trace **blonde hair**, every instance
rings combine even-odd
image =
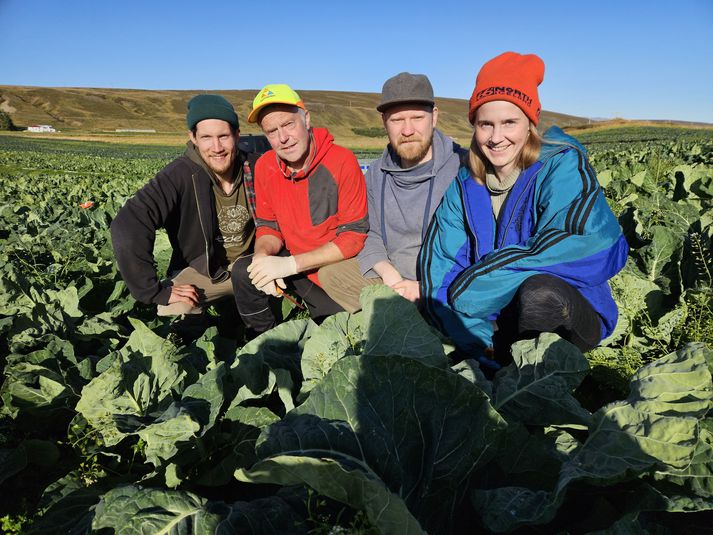
[[[518,158],[518,165],[521,169],[525,169],[535,163],[539,157],[542,143],[542,139],[537,130],[535,125],[530,120],[529,125],[529,130],[530,134]],[[480,150],[474,132],[469,150],[469,167],[472,177],[479,182],[484,183],[486,173],[491,167],[490,163]]]

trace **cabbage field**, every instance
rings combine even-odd
[[[384,287],[369,287],[362,296],[362,312],[336,314],[319,326],[284,303],[282,324],[247,344],[232,304],[212,308],[202,323],[157,318],[152,308],[133,301],[116,270],[109,241],[108,224],[127,198],[182,149],[0,137],[0,532],[9,533],[341,534],[580,533],[712,533],[713,495],[713,131],[644,127],[603,130],[579,135],[631,246],[629,262],[611,283],[620,311],[619,327],[601,346],[585,355],[552,333],[513,346],[513,363],[492,376],[471,360],[453,362],[451,344],[425,323],[414,306]],[[160,235],[155,246],[158,265],[166,266],[168,241]]]

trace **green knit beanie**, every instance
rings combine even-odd
[[[189,130],[193,129],[197,123],[205,119],[218,119],[223,120],[234,126],[237,131],[239,128],[238,118],[232,105],[223,97],[219,95],[209,94],[201,94],[194,97],[188,102],[186,120]]]

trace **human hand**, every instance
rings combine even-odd
[[[397,293],[406,299],[414,303],[418,301],[420,297],[420,292],[419,285],[418,281],[408,280],[405,279],[391,286]]]
[[[397,284],[405,280],[401,276],[397,271],[393,270],[393,273],[389,272],[385,273],[382,277],[383,283],[388,286],[392,288]]]
[[[171,293],[169,297],[168,304],[171,304],[180,302],[185,303],[194,308],[199,307],[199,297],[198,292],[195,286],[188,284],[176,285],[171,286]]]
[[[297,273],[296,261],[294,256],[280,257],[282,256],[254,256],[252,261],[247,270],[252,283],[259,289],[276,279],[288,277]]]
[[[286,289],[286,284],[282,278],[278,278],[273,281],[270,281],[266,284],[257,289],[268,295],[271,295],[279,298],[282,294],[278,291],[277,286],[283,289]]]

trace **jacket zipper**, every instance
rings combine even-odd
[[[213,280],[210,263],[208,241],[206,236],[202,218],[199,200],[195,180],[195,174],[192,174],[192,183],[194,191],[194,194],[196,201],[199,222],[204,239],[205,252],[207,273],[208,277]]]

